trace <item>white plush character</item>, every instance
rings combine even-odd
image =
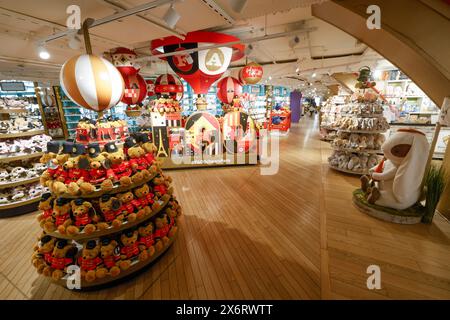
[[[424,133],[417,130],[411,129],[400,129],[383,144],[382,149],[386,158],[382,172],[373,172],[372,175],[373,180],[383,182],[381,186],[372,188],[369,196],[368,201],[377,205],[402,210],[410,207],[418,201],[421,193],[421,185],[427,161],[429,150],[429,144]]]

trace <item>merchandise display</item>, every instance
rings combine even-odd
[[[68,135],[66,127],[62,119],[61,113],[58,106],[54,92],[54,88],[50,87],[47,87],[42,84],[35,82],[34,84],[37,100],[40,107],[43,112],[41,115],[48,133],[53,139],[64,139]]]
[[[49,188],[50,192],[42,195],[39,204],[40,213],[38,220],[43,230],[31,261],[39,273],[58,281],[67,275],[67,268],[74,264],[81,269],[81,288],[96,286],[113,281],[121,277],[134,273],[159,257],[173,242],[177,233],[176,219],[182,212],[170,186],[171,178],[163,174],[155,157],[155,148],[144,133],[128,137],[122,149],[111,141],[102,148],[98,143],[92,143],[86,146],[71,142],[50,142],[46,154],[42,157],[41,162],[49,162],[49,168],[41,175],[41,183]]]
[[[357,97],[353,102],[340,106],[339,110],[340,114],[335,117],[333,121],[329,122],[330,126],[337,129],[337,134],[331,143],[334,150],[332,155],[328,159],[330,167],[336,170],[347,173],[358,174],[367,174],[369,169],[376,165],[379,160],[377,153],[381,153],[381,147],[385,140],[384,132],[389,129],[389,125],[383,115],[383,108],[376,95],[367,92]]]

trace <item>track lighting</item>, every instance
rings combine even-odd
[[[233,11],[237,13],[242,13],[248,1],[246,0],[229,0],[229,3]]]
[[[76,33],[72,35],[69,40],[68,45],[71,49],[78,50],[81,48],[81,44],[82,44],[81,40],[77,34]]]
[[[296,73],[299,73],[300,69],[298,66],[295,70]]]
[[[313,78],[315,78],[317,74],[316,73],[315,71],[312,75]]]
[[[289,41],[289,45],[292,49],[293,48],[299,44],[300,42],[300,38],[296,35],[294,38]]]
[[[252,44],[250,44],[246,47],[245,52],[245,53],[247,56],[250,55],[254,48]]]
[[[169,27],[173,29],[181,17],[181,16],[175,9],[173,5],[171,5],[165,14],[163,18],[163,19],[168,26]]]
[[[39,57],[44,60],[48,60],[50,58],[50,54],[46,49],[44,45],[45,44],[40,44],[37,49],[38,51]]]

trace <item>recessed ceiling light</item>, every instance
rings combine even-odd
[[[316,77],[317,74],[314,72],[312,75],[313,78]]]
[[[40,45],[38,48],[38,53],[40,58],[46,60],[50,58],[50,54],[49,53],[43,45]]]

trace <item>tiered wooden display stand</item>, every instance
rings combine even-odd
[[[340,147],[333,146],[332,148],[335,150],[344,152],[350,155],[353,154],[362,155],[364,154],[368,155],[375,154],[381,154],[382,152],[381,150],[361,149],[355,149]],[[381,134],[386,132],[388,130],[353,130],[343,129],[337,128],[338,134],[337,132],[337,137],[339,137],[341,133],[346,133],[353,134],[351,133],[362,134]],[[350,174],[361,175],[369,174],[369,168],[366,170],[353,170],[345,169],[333,166],[329,163],[329,167],[335,170],[346,173]],[[356,114],[344,114],[343,117],[362,118],[379,118],[383,117],[382,114],[362,114],[364,115]]]
[[[31,212],[37,210],[37,203],[41,197],[39,197],[29,199],[11,203],[0,205],[0,217],[5,217],[19,215]],[[16,154],[0,155],[0,163],[9,163],[14,161],[34,159],[38,159],[44,153],[34,153],[30,154]],[[45,134],[43,129],[41,130],[32,130],[24,132],[5,134],[0,134],[0,140],[7,139],[12,139],[30,137],[41,134]],[[20,186],[31,184],[39,181],[39,178],[28,179],[19,181],[0,183],[0,190]],[[0,110],[0,119],[7,120],[13,115],[25,114],[29,112],[26,108],[18,108],[16,109],[10,109]]]

